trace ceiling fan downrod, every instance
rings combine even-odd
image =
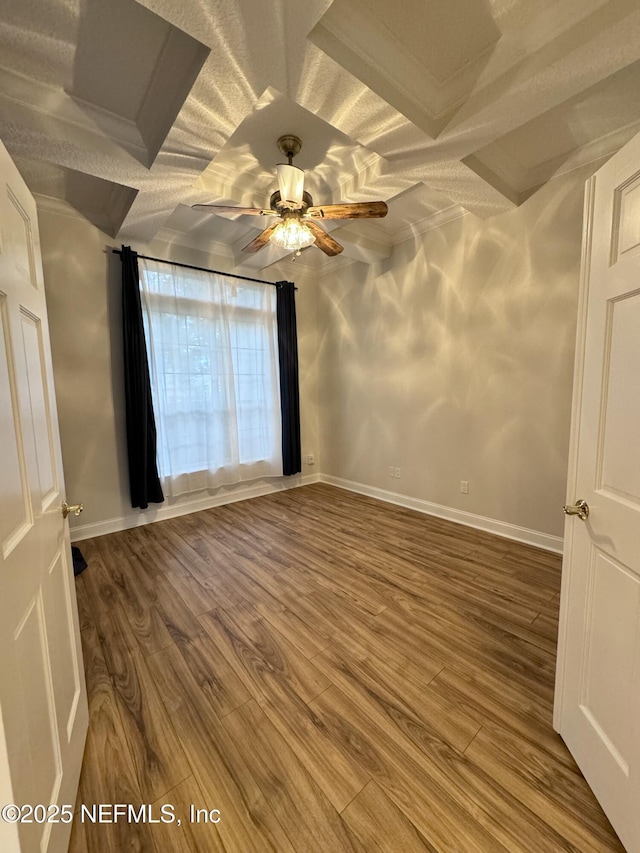
[[[277,145],[282,154],[287,157],[289,166],[293,166],[293,157],[297,156],[302,146],[301,140],[297,136],[290,134],[286,134],[278,138]]]

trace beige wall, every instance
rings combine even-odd
[[[72,519],[72,527],[123,518],[130,522],[139,520],[141,512],[130,508],[127,478],[120,317],[120,259],[108,250],[116,243],[82,217],[52,211],[40,204],[39,220],[67,498],[72,502],[82,501],[86,507],[81,519]],[[298,273],[297,308],[301,381],[301,421],[303,452],[318,454],[316,284]],[[155,255],[223,270],[230,269],[229,261],[177,246],[153,245],[146,247],[134,247]],[[266,277],[275,280],[292,274],[285,268]],[[153,519],[157,510],[151,506],[143,515]],[[317,464],[302,473],[314,473],[320,468]],[[282,478],[282,483],[288,483],[295,478]]]
[[[296,268],[303,453],[316,453],[316,465],[302,473],[322,473],[557,536],[562,535],[572,376],[580,255],[583,188],[591,167],[550,182],[518,209],[485,222],[469,215],[396,246],[391,260],[372,268],[357,263],[319,280],[301,267]],[[86,511],[76,525],[140,517],[128,504],[120,327],[120,260],[105,249],[115,243],[84,219],[43,208],[39,216],[68,500],[85,502]],[[167,244],[136,248],[159,256],[229,270],[229,261]],[[268,277],[292,277],[288,263]],[[401,468],[401,480],[388,477],[390,465]],[[470,495],[460,495],[459,483],[470,481]]]
[[[557,536],[562,535],[569,434],[570,411],[581,245],[581,229],[584,183],[595,165],[550,182],[517,209],[482,222],[471,214],[396,246],[392,261],[369,269],[360,264],[323,281],[320,301],[321,381],[319,392],[323,473]],[[401,467],[401,480],[389,478],[389,466]],[[460,494],[460,480],[470,481],[470,494]]]

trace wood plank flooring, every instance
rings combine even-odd
[[[90,725],[70,849],[76,853],[199,851],[235,853],[415,853],[487,853],[491,851],[600,853],[623,849],[551,722],[561,558],[536,549],[324,485],[313,485],[217,508],[80,543],[90,567],[76,579],[90,710]],[[156,823],[119,821],[96,824],[78,818],[81,803],[147,804]],[[192,806],[220,818],[217,823],[189,820]]]

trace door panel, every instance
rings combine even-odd
[[[8,203],[5,221],[8,238],[7,242],[16,272],[37,290],[38,286],[31,220],[29,215],[20,202],[17,195],[8,183],[6,189]]]
[[[640,503],[640,454],[629,454],[629,449],[637,442],[640,435],[640,370],[631,370],[631,365],[640,366],[640,290],[609,302],[608,332],[605,359],[605,400],[601,430],[603,450],[601,456],[600,489]]]
[[[45,298],[35,204],[5,149],[0,143],[0,423],[3,429],[0,444],[0,633],[0,738],[0,773],[5,801],[20,805],[75,804],[88,718],[68,529],[61,512],[63,482]],[[0,822],[0,848],[3,853],[38,850],[42,853],[62,853],[68,848],[69,824],[23,823],[14,826]]]
[[[21,314],[22,338],[28,385],[28,396],[29,410],[25,420],[32,425],[33,440],[32,467],[29,473],[32,486],[32,495],[36,500],[35,485],[39,486],[40,504],[39,509],[43,511],[58,494],[53,453],[53,439],[51,434],[52,424],[46,386],[45,361],[40,320],[22,308]]]
[[[640,853],[640,606],[640,296],[640,135],[613,157],[588,181],[577,360],[576,365],[567,504],[586,499],[591,511],[587,519],[566,518],[554,724],[568,746],[629,853]]]
[[[634,723],[628,717],[635,651],[625,640],[636,627],[640,602],[640,583],[638,578],[625,567],[597,549],[593,549],[590,574],[588,578],[587,623],[585,631],[583,678],[581,693],[581,706],[609,743],[612,755],[626,775],[628,772],[628,761],[623,756],[630,756]]]
[[[48,803],[55,800],[56,789],[59,785],[62,770],[52,685],[52,676],[49,663],[46,629],[42,599],[39,595],[31,604],[21,622],[16,628],[14,637],[15,667],[23,697],[21,718],[13,720],[17,737],[9,739],[9,749],[13,752],[12,741],[27,749],[30,757],[38,756],[38,771],[17,788],[29,797],[23,802],[32,803]],[[30,701],[23,701],[28,696]]]
[[[56,716],[58,721],[59,737],[61,742],[68,741],[72,732],[81,691],[81,680],[78,668],[79,655],[75,643],[74,621],[71,584],[73,577],[73,572],[65,551],[59,551],[53,563],[43,592],[45,613],[53,614],[55,618],[49,619],[47,633],[54,691]],[[68,673],[73,677],[64,677]]]
[[[0,491],[0,540],[3,558],[7,558],[32,524],[32,516],[21,431],[16,379],[11,345],[7,306],[7,294],[0,292],[0,356],[4,356],[0,362],[0,430],[4,447],[0,459],[0,481],[3,485]]]
[[[613,211],[611,264],[616,263],[620,257],[640,248],[640,172],[634,172],[620,185],[614,188],[613,192],[614,198]]]

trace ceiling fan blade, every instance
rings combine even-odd
[[[231,213],[247,215],[266,215],[275,216],[279,215],[276,211],[264,209],[208,204],[196,204],[191,206],[193,209],[206,211],[212,213]]]
[[[339,254],[343,251],[344,247],[328,234],[316,223],[312,221],[305,221],[304,224],[314,235],[316,239],[314,245],[321,249],[324,253],[330,256],[335,256]]]
[[[277,222],[264,229],[261,233],[242,249],[242,252],[248,253],[252,253],[256,252],[268,243],[271,235],[275,229],[280,223]]]
[[[387,215],[388,207],[384,201],[373,201],[371,202],[334,204],[330,205],[309,207],[306,213],[306,217],[310,217],[316,219],[333,219],[381,218]]]

